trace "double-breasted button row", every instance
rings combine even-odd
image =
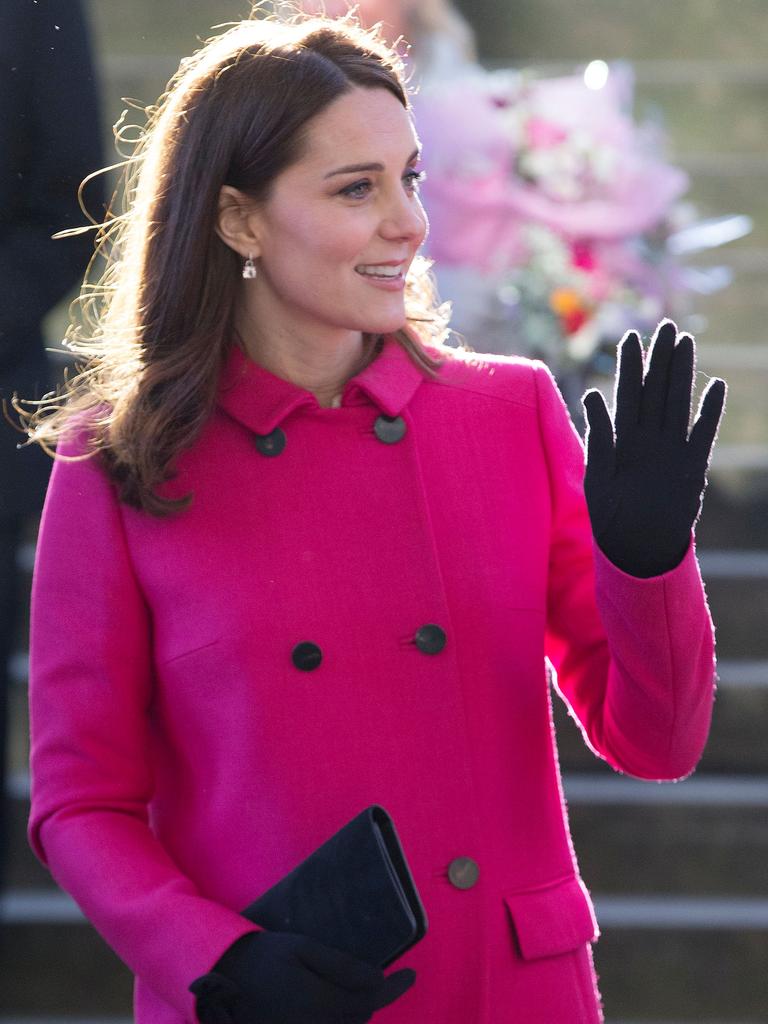
[[[384,444],[394,444],[398,442],[404,437],[407,428],[404,420],[401,416],[391,417],[381,414],[374,422],[374,435]],[[275,457],[280,455],[286,447],[286,434],[279,426],[267,434],[254,434],[254,444],[258,451],[265,457]]]
[[[465,890],[473,887],[477,882],[479,878],[479,867],[476,861],[468,857],[458,857],[451,862],[448,869],[448,874],[449,880],[454,887]]]
[[[258,451],[263,455],[267,457],[276,457],[282,453],[286,445],[286,437],[285,433],[281,428],[277,427],[268,434],[254,434],[254,443]]]
[[[406,432],[406,424],[404,420],[401,416],[390,417],[383,414],[378,416],[374,423],[374,432],[377,438],[382,442],[386,444],[394,444],[402,440]]]
[[[294,647],[292,653],[292,660],[295,667],[303,671],[311,671],[318,667],[322,660],[322,652],[320,648],[317,644],[310,642],[301,642]]]
[[[418,649],[423,653],[432,655],[440,653],[446,645],[446,634],[442,628],[434,624],[427,624],[416,631],[413,640]],[[322,659],[322,651],[318,645],[308,640],[295,645],[292,651],[292,661],[295,667],[303,671],[311,671],[320,666]]]
[[[443,629],[439,626],[435,624],[426,624],[418,629],[414,637],[414,641],[418,649],[424,653],[432,655],[440,653],[444,649],[446,642],[446,635]]]

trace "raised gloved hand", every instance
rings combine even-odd
[[[678,335],[675,324],[666,319],[657,327],[644,368],[642,343],[636,332],[628,332],[620,343],[616,381],[613,422],[601,393],[593,389],[582,398],[588,425],[586,469],[584,487],[594,538],[608,559],[628,574],[648,578],[671,570],[683,559],[689,544],[691,530],[700,511],[709,457],[723,409],[726,387],[724,381],[714,378],[707,387],[689,436],[689,426],[694,365],[694,341],[689,335]]]
[[[197,996],[197,1015],[202,1024],[361,1024],[370,1020],[374,1012],[399,998],[415,981],[415,971],[405,968],[386,976],[382,971],[346,953],[333,949],[307,937],[290,933],[263,931],[246,934],[236,941],[215,964],[213,970],[194,981],[189,989]]]

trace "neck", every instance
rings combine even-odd
[[[343,390],[345,383],[365,366],[371,357],[375,346],[375,337],[356,332],[347,332],[332,339],[315,337],[308,339],[282,335],[279,331],[270,332],[267,338],[238,324],[237,334],[247,355],[266,370],[275,375],[313,393],[322,407],[330,407]]]

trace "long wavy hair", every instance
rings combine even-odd
[[[306,123],[352,87],[386,88],[408,109],[406,78],[399,58],[374,31],[364,31],[351,15],[341,21],[297,16],[292,24],[258,16],[255,8],[252,16],[208,40],[194,55],[184,60],[155,107],[146,108],[147,122],[126,162],[112,209],[98,231],[95,251],[64,342],[79,358],[76,375],[40,403],[16,403],[30,439],[50,451],[74,423],[88,425],[89,445],[85,458],[98,452],[124,503],[161,516],[188,506],[191,496],[171,501],[155,493],[159,484],[173,476],[176,457],[194,443],[214,409],[221,370],[234,339],[234,310],[240,272],[240,259],[215,232],[220,188],[227,183],[259,201],[267,199],[276,176],[302,156]],[[448,334],[448,306],[438,306],[428,260],[417,256],[406,282],[406,323],[395,337],[425,374],[433,374],[442,361],[423,348],[426,343],[439,349]],[[368,360],[375,356],[377,337],[363,337]]]

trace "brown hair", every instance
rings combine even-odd
[[[233,314],[240,267],[238,256],[218,237],[215,227],[221,185],[232,185],[260,201],[268,197],[274,177],[300,157],[307,123],[338,97],[356,86],[388,89],[408,109],[405,81],[399,59],[374,32],[366,32],[351,19],[298,18],[290,24],[252,16],[207,41],[192,57],[185,59],[155,108],[147,108],[147,124],[132,156],[127,160],[122,185],[123,213],[109,215],[97,238],[97,252],[106,258],[106,268],[96,284],[85,282],[65,344],[87,360],[61,396],[48,396],[33,413],[23,412],[30,438],[49,450],[76,420],[90,423],[90,455],[98,451],[124,502],[159,516],[187,506],[192,496],[171,502],[155,493],[155,487],[172,476],[175,458],[196,439],[214,409],[220,372],[234,337]],[[422,348],[423,341],[440,346],[447,333],[447,307],[437,307],[428,261],[418,256],[411,267],[406,288],[407,325],[395,335],[417,365],[430,375],[441,364]],[[376,339],[365,337],[367,353],[372,356]]]

